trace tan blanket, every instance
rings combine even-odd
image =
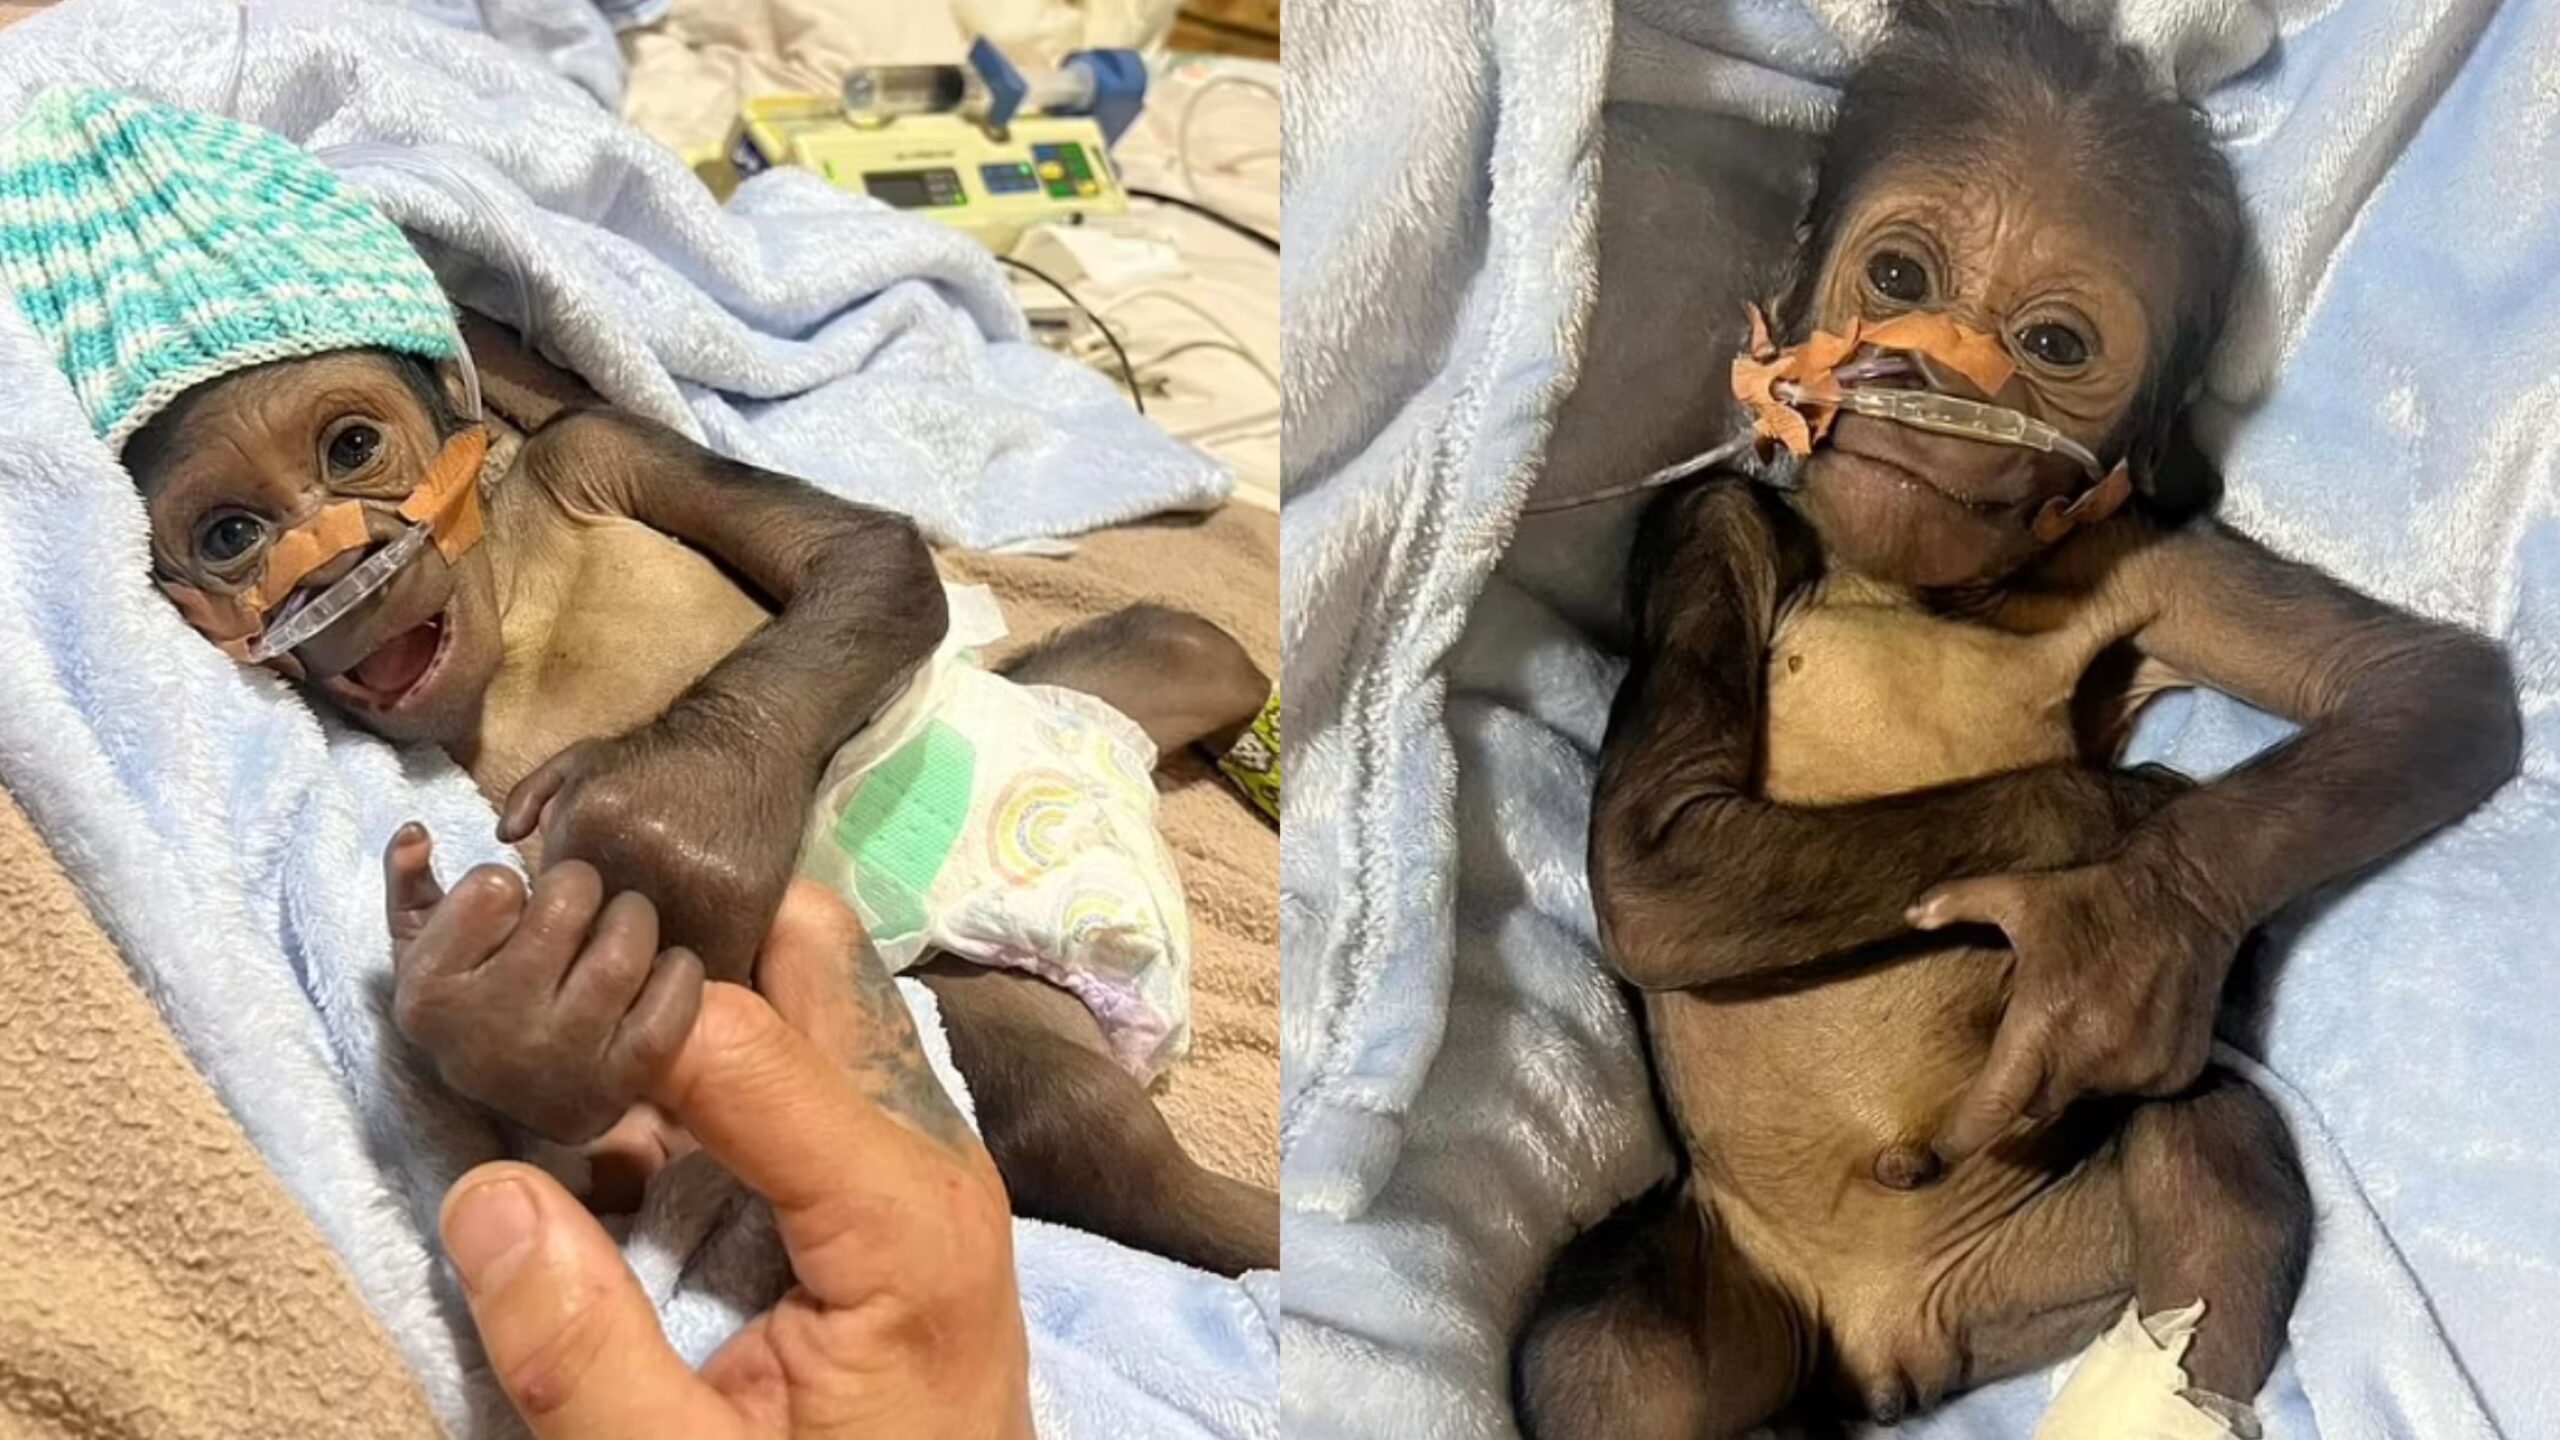
[[[0,791],[0,1436],[133,1440],[210,1440],[214,1437],[427,1437],[439,1434],[419,1389],[331,1252],[188,1061],[14,799]],[[38,3],[0,3],[0,29],[46,7]]]
[[[201,1440],[205,1437],[420,1437],[439,1434],[417,1386],[329,1250],[182,1052],[14,800],[0,792],[0,1436],[75,1436],[103,1440]]]

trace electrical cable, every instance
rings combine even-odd
[[[1185,431],[1174,432],[1177,437],[1198,445],[1209,445],[1265,438],[1279,438],[1281,413],[1277,406],[1267,410],[1199,426]]]
[[[1184,309],[1216,333],[1221,340],[1192,340],[1136,363],[1136,368],[1143,372],[1180,352],[1201,348],[1230,350],[1251,365],[1276,391],[1284,387],[1274,367],[1263,360],[1241,336],[1211,309],[1168,285],[1145,285],[1107,298],[1099,305],[1099,313],[1108,317],[1135,303],[1152,300]]]
[[[1064,297],[1072,307],[1093,323],[1117,358],[1133,405],[1139,414],[1145,415],[1146,408],[1138,376],[1121,341],[1099,314],[1066,285],[1038,267],[1009,256],[997,255],[996,259],[1001,263],[1027,274]]]
[[[1214,351],[1236,356],[1250,365],[1267,380],[1277,384],[1267,366],[1243,346],[1223,338],[1200,337],[1177,342],[1165,349],[1136,359],[1134,367],[1142,373],[1180,356],[1203,351]]]
[[[1201,202],[1148,188],[1130,186],[1125,188],[1129,195],[1182,209],[1218,224],[1276,254],[1281,252],[1281,240],[1259,229]]]

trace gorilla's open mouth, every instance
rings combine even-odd
[[[445,614],[440,612],[420,624],[394,635],[349,669],[326,683],[335,695],[361,709],[379,713],[394,710],[422,689],[440,668],[450,638]]]

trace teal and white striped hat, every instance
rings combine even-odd
[[[228,119],[94,89],[54,89],[35,97],[0,142],[0,283],[50,346],[99,434],[113,450],[190,387],[258,364],[350,348],[382,348],[439,360],[456,357],[453,314],[434,277],[400,231],[320,162],[274,133]]]

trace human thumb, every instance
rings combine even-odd
[[[651,1305],[608,1236],[556,1181],[529,1166],[502,1161],[477,1167],[460,1179],[445,1199],[439,1227],[494,1373],[538,1440],[643,1440],[657,1436],[713,1439],[740,1434],[739,1418],[723,1398],[689,1369],[666,1341]]]

